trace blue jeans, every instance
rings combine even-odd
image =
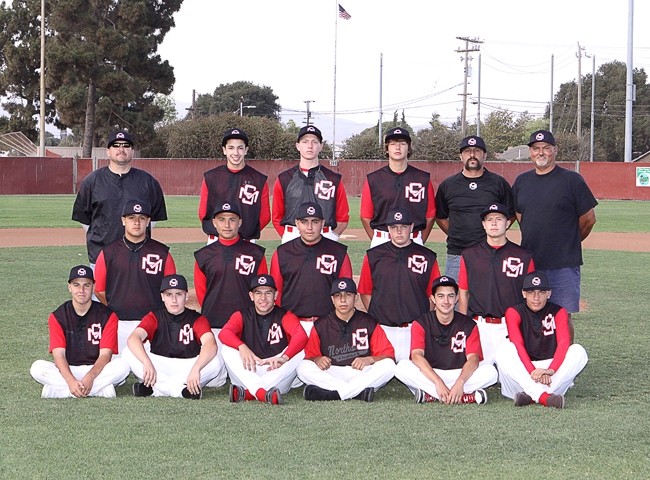
[[[445,275],[452,278],[457,281],[458,281],[459,272],[460,266],[461,255],[455,255],[447,254],[446,260]]]
[[[581,279],[580,266],[572,267],[542,270],[548,278],[551,288],[551,296],[550,301],[564,307],[568,313],[575,313],[579,312],[580,289],[580,277]]]

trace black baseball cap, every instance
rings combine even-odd
[[[482,220],[486,216],[491,213],[499,213],[503,215],[508,219],[510,218],[510,213],[508,209],[505,205],[498,203],[493,203],[486,207],[484,211],[480,215]]]
[[[221,203],[217,205],[215,209],[213,214],[213,218],[219,214],[223,212],[233,213],[241,218],[241,216],[237,203],[233,202],[224,202],[226,203]]]
[[[133,145],[134,143],[132,136],[128,132],[124,130],[120,130],[109,135],[107,143],[107,148],[111,147],[114,143],[119,142],[124,142]]]
[[[410,145],[411,141],[411,137],[408,130],[402,127],[394,127],[396,128],[389,129],[386,133],[384,139],[384,143],[388,143],[391,140],[400,138],[406,140]]]
[[[254,276],[251,282],[249,291],[253,291],[255,288],[262,287],[270,287],[277,291],[276,284],[273,277],[270,275],[263,274],[265,275],[258,275]]]
[[[296,215],[296,219],[302,219],[310,217],[315,217],[320,219],[324,219],[323,211],[320,205],[314,202],[303,202],[299,207]]]
[[[150,207],[144,202],[137,200],[128,200],[124,205],[122,211],[122,216],[126,216],[135,214],[139,214],[151,217]]]
[[[431,294],[434,295],[438,287],[446,286],[450,286],[454,288],[455,292],[458,293],[459,287],[455,279],[451,277],[447,276],[441,276],[433,280]]]
[[[188,286],[187,281],[185,277],[179,274],[174,274],[166,276],[162,279],[160,290],[162,292],[169,289],[179,289],[188,292]]]
[[[313,125],[308,125],[301,128],[298,135],[297,141],[301,141],[299,140],[305,135],[310,134],[314,135],[318,138],[321,143],[323,139],[321,131],[316,127]]]
[[[94,275],[93,271],[89,266],[83,265],[79,265],[74,267],[70,270],[68,283],[72,282],[74,279],[81,278],[91,279],[94,283]]]
[[[228,140],[233,139],[240,139],[244,141],[246,147],[248,147],[249,143],[248,137],[244,131],[239,129],[230,129],[225,132],[222,141],[222,147],[226,147],[225,146]]]
[[[547,276],[543,272],[539,271],[535,271],[526,275],[524,279],[523,284],[522,290],[525,291],[537,290],[546,291],[550,291],[551,289]]]
[[[385,224],[388,226],[399,224],[402,225],[409,225],[413,223],[410,215],[408,211],[403,209],[391,209],[386,218]]]
[[[533,144],[537,142],[544,142],[555,146],[556,144],[555,138],[551,132],[546,130],[539,130],[532,133],[530,137],[528,145],[529,147]]]
[[[331,288],[331,296],[337,293],[346,292],[357,294],[357,289],[356,284],[352,278],[341,277],[334,281]]]
[[[462,139],[459,150],[461,153],[465,149],[469,147],[476,147],[481,149],[485,152],[487,152],[487,148],[485,143],[483,139],[479,136],[471,135],[473,136],[468,136]]]

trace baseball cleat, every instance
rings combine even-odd
[[[563,409],[565,405],[565,399],[563,395],[556,394],[552,394],[547,398],[546,402],[546,406],[559,409]]]
[[[518,392],[515,396],[514,401],[514,405],[518,407],[530,405],[533,401],[531,397],[529,395],[524,392]]]
[[[337,391],[326,390],[315,385],[307,385],[303,391],[303,396],[305,400],[312,401],[328,401],[339,400],[341,399]]]
[[[275,405],[282,405],[284,402],[280,391],[275,387],[269,389],[266,394],[266,403],[272,404]]]
[[[232,403],[239,403],[245,401],[245,391],[244,387],[232,384],[231,383],[229,390],[229,401]]]
[[[477,389],[474,393],[475,402],[480,405],[483,405],[487,403],[488,399],[487,392],[483,389]]]
[[[136,397],[147,397],[152,395],[153,393],[153,388],[145,385],[143,382],[137,382],[133,384],[132,389],[133,395]]]
[[[202,397],[202,389],[199,389],[199,393],[198,394],[194,394],[190,393],[186,386],[181,393],[183,398],[187,399],[200,400]]]
[[[436,398],[421,389],[416,389],[415,394],[415,403],[432,403],[436,401]]]
[[[367,387],[354,398],[361,400],[362,400],[366,402],[372,402],[374,401],[374,397],[375,391],[373,387]]]

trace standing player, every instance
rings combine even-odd
[[[123,232],[120,216],[124,204],[129,200],[137,198],[151,206],[151,222],[167,220],[166,206],[162,190],[157,180],[147,172],[132,167],[133,151],[133,139],[127,131],[117,131],[110,136],[107,145],[108,165],[89,174],[81,184],[73,207],[72,220],[79,222],[86,232],[86,238],[89,261],[93,267],[102,248],[121,237]]]
[[[236,204],[227,202],[217,206],[213,218],[213,223],[218,233],[217,241],[206,246],[195,252],[194,285],[202,314],[208,319],[219,347],[218,355],[221,360],[221,344],[218,336],[221,329],[234,312],[247,309],[250,305],[249,289],[253,276],[268,273],[264,247],[242,240],[238,233],[242,221]],[[223,385],[227,379],[225,369],[223,376],[216,379],[207,386],[216,387]]]
[[[165,276],[159,289],[165,306],[148,313],[142,320],[128,339],[128,347],[122,355],[140,382],[133,384],[133,395],[137,397],[156,396],[182,397],[188,399],[201,399],[202,389],[211,379],[221,376],[224,366],[217,356],[217,345],[209,324],[206,318],[195,311],[185,307],[188,296],[187,280],[181,275]],[[150,352],[146,352],[143,343],[148,340],[150,344]]]
[[[319,129],[311,124],[302,128],[299,132],[296,147],[300,154],[300,161],[298,165],[280,174],[277,179],[274,188],[272,215],[273,226],[281,237],[283,243],[298,237],[299,233],[295,226],[298,208],[305,202],[312,202],[317,203],[325,214],[322,234],[326,237],[337,241],[349,223],[349,207],[347,198],[340,174],[336,173],[320,164],[318,157],[322,149],[322,135]]]
[[[507,239],[506,232],[510,224],[508,208],[501,204],[491,204],[480,215],[486,235],[486,239],[464,250],[461,257],[459,280],[460,293],[458,310],[462,313],[474,318],[478,323],[484,360],[489,363],[493,363],[497,350],[507,339],[507,332],[504,315],[507,308],[521,302],[520,292],[525,274],[534,270],[534,263],[530,252]]]
[[[321,233],[324,220],[322,208],[317,203],[305,202],[297,210],[295,224],[301,236],[279,246],[273,254],[271,262],[271,273],[278,288],[277,304],[297,315],[301,320],[304,329],[309,333],[315,319],[333,310],[329,294],[331,287],[339,277],[352,277],[352,269],[346,246],[342,244],[324,237]]]
[[[514,399],[515,406],[525,406],[535,402],[549,407],[564,408],[565,403],[564,394],[573,384],[575,378],[587,364],[588,358],[585,349],[577,344],[571,344],[567,310],[549,300],[551,293],[550,283],[543,272],[533,272],[525,277],[522,290],[525,303],[509,308],[506,312],[507,329],[510,341],[501,348],[497,355],[497,361],[502,393],[506,397]]]
[[[282,395],[289,391],[296,376],[297,365],[304,357],[303,350],[307,341],[307,337],[296,315],[274,305],[277,290],[272,276],[260,275],[253,278],[249,294],[253,303],[251,307],[234,313],[219,334],[222,345],[222,354],[231,382],[229,398],[231,402],[240,402],[246,400],[257,400],[273,404],[283,404]]]
[[[434,279],[441,276],[435,252],[414,242],[411,238],[414,224],[407,210],[396,209],[389,212],[384,222],[390,234],[390,241],[368,250],[363,260],[359,286],[362,302],[369,314],[378,320],[394,348],[398,362],[409,357],[411,342],[410,330],[412,321],[430,310],[429,294]]]
[[[446,404],[473,403],[482,404],[487,403],[487,395],[484,389],[496,383],[498,375],[494,366],[490,364],[478,365],[482,355],[479,333],[476,323],[469,317],[454,310],[458,299],[458,285],[452,277],[443,276],[436,279],[433,284],[431,300],[435,307],[434,311],[428,313],[413,322],[411,344],[411,357],[398,363],[395,374],[415,395],[416,403],[432,402],[437,400]]]
[[[218,205],[234,200],[242,217],[242,225],[238,232],[242,239],[255,241],[260,238],[260,231],[270,222],[269,190],[266,176],[245,163],[245,157],[248,151],[249,140],[245,132],[237,128],[226,130],[222,139],[222,149],[226,159],[226,163],[204,173],[200,196],[198,214],[201,221],[203,230],[208,236],[208,243],[214,242],[218,234],[213,224],[213,213]]]
[[[383,386],[393,377],[395,368],[394,351],[384,332],[370,315],[355,309],[356,286],[352,278],[339,278],[331,287],[331,300],[334,305],[334,311],[318,319],[311,331],[305,351],[305,358],[298,367],[298,375],[306,385],[303,395],[306,400],[344,400],[355,398],[369,402],[374,400],[375,391]]]
[[[460,257],[462,250],[485,239],[485,232],[480,221],[480,214],[488,204],[499,203],[508,207],[510,221],[515,220],[511,187],[503,177],[487,170],[484,165],[487,154],[487,148],[483,139],[478,136],[467,136],[460,143],[460,158],[463,165],[462,171],[447,178],[440,184],[436,193],[436,222],[441,230],[447,235],[447,248],[446,275],[457,280],[460,266]]]
[[[95,271],[97,298],[117,314],[119,319],[118,340],[120,352],[125,348],[127,339],[144,315],[153,309],[162,306],[159,288],[163,277],[176,272],[175,264],[167,246],[149,237],[147,233],[151,215],[149,206],[139,200],[131,200],[126,202],[122,211],[123,237],[107,245],[99,254]]]
[[[36,360],[29,371],[35,380],[43,385],[41,398],[61,398],[74,397],[79,398],[93,396],[112,398],[116,397],[115,386],[123,384],[129,373],[128,365],[120,358],[111,359],[117,352],[117,316],[103,305],[92,300],[94,281],[93,272],[90,267],[79,265],[71,269],[68,282],[68,289],[72,299],[63,304],[49,316],[50,351],[53,356],[53,362]]]
[[[590,233],[596,222],[595,207],[598,203],[584,180],[579,174],[557,166],[555,162],[558,150],[552,133],[541,129],[531,135],[529,145],[531,159],[534,164],[534,170],[519,175],[513,186],[513,193],[517,218],[521,226],[522,238],[522,246],[532,251],[538,269],[547,275],[554,294],[554,302],[564,307],[569,314],[569,328],[573,340],[573,325],[570,314],[579,312],[580,286],[580,267],[583,263],[581,243]]]
[[[430,179],[430,174],[408,164],[408,158],[412,152],[410,135],[408,130],[399,127],[388,130],[384,140],[386,153],[388,157],[388,165],[369,174],[364,184],[361,199],[360,216],[363,227],[371,241],[371,248],[389,241],[388,227],[385,223],[389,210],[396,209],[407,212],[414,223],[412,237],[416,243],[423,244],[428,238],[434,223],[435,213],[435,202],[434,189]]]

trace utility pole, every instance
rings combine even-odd
[[[306,104],[306,124],[307,126],[311,125],[311,118],[310,103],[315,103],[315,101],[313,100],[307,100],[303,102]]]
[[[480,51],[480,46],[478,45],[484,42],[477,38],[463,37],[456,37],[458,40],[465,41],[465,48],[456,50],[457,53],[464,53],[464,57],[460,57],[462,62],[464,59],[464,74],[463,103],[461,118],[461,135],[464,137],[466,133],[467,103],[467,98],[470,94],[467,92],[467,88],[469,72],[469,61],[472,59],[469,55],[470,52],[475,52]],[[473,44],[471,48],[469,43]]]
[[[582,78],[581,73],[581,60],[583,56],[587,58],[592,58],[584,52],[586,47],[581,47],[578,41],[578,50],[576,54],[578,61],[578,70],[577,93],[577,123],[576,127],[577,137],[579,144],[581,143],[581,131],[582,109],[581,83]]]

